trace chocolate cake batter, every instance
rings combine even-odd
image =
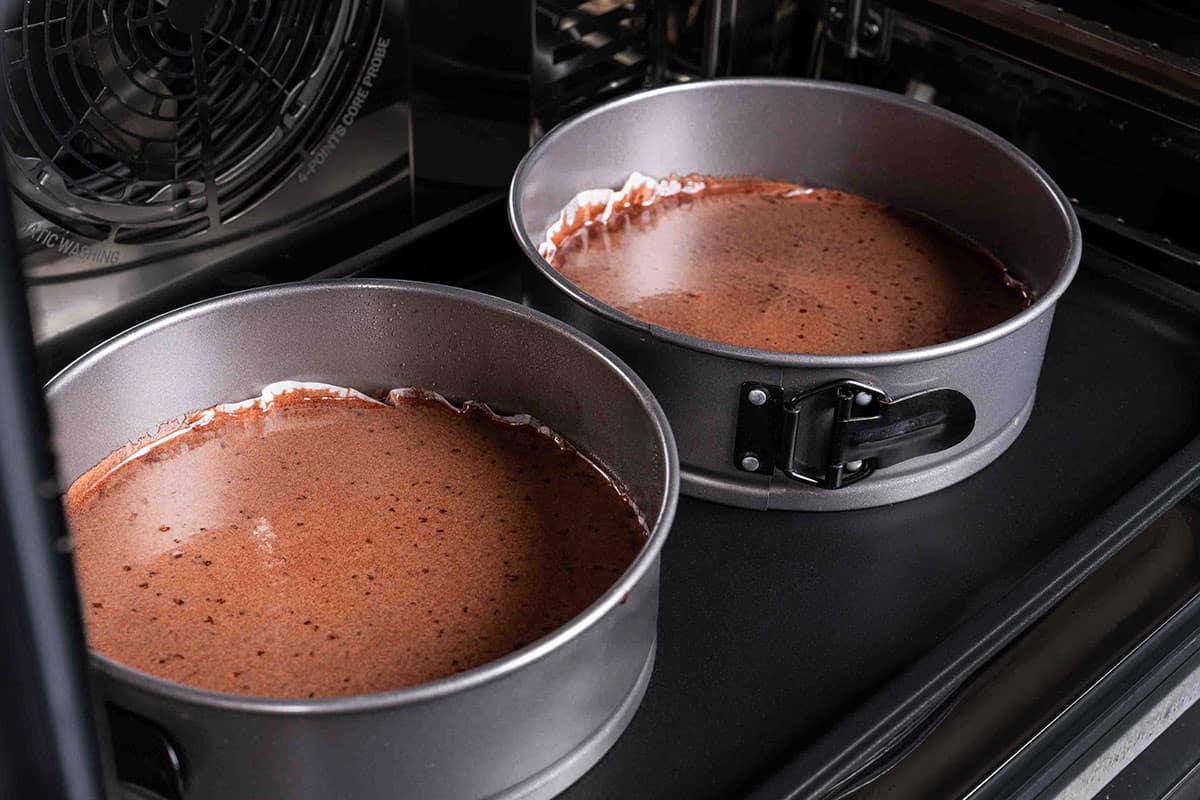
[[[273,402],[191,415],[190,425],[131,458],[128,449],[114,454],[73,484],[66,499],[91,646],[117,661],[170,680],[226,692],[279,697],[326,697],[388,690],[450,675],[503,656],[553,631],[597,600],[628,567],[644,543],[647,529],[631,504],[597,468],[573,449],[528,425],[507,423],[478,408],[459,411],[439,400],[394,398],[390,405],[306,389],[280,394]]]
[[[553,266],[585,292],[644,321],[706,339],[774,351],[837,354],[884,352],[915,348],[964,337],[1003,322],[1027,306],[1033,297],[992,255],[948,229],[917,215],[889,208],[852,194],[754,178],[719,178],[695,175],[661,182],[635,175],[610,205],[608,192],[584,192],[552,230],[541,250]]]

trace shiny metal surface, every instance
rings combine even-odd
[[[407,142],[395,133],[408,130],[408,105],[399,102],[359,118],[341,147],[336,148],[318,171],[302,183],[293,175],[279,192],[221,230],[180,243],[120,246],[120,262],[104,269],[66,256],[31,239],[30,228],[46,224],[29,209],[16,202],[16,223],[29,285],[28,297],[33,314],[35,337],[39,342],[73,328],[107,312],[128,305],[176,281],[218,274],[239,266],[257,268],[287,252],[313,224],[358,209],[359,215],[374,205],[391,202],[396,231],[410,227],[412,208],[395,200],[407,200],[411,192]],[[347,226],[336,227],[353,247],[355,235]],[[341,198],[345,203],[331,205],[327,198]]]
[[[225,208],[205,231],[181,238],[103,238],[98,231],[73,230],[86,219],[50,221],[24,201],[14,202],[15,221],[38,344],[67,332],[74,336],[104,314],[125,315],[125,323],[105,329],[105,338],[129,325],[181,304],[252,284],[243,282],[222,289],[214,286],[233,273],[283,267],[296,270],[275,280],[299,279],[414,224],[410,141],[410,53],[406,29],[407,7],[403,0],[383,0],[359,6],[360,15],[341,55],[351,68],[322,98],[296,98],[312,105],[313,121],[304,158],[278,158],[259,171],[275,188],[255,195],[239,208]],[[279,15],[273,7],[263,25],[265,31]],[[69,73],[68,56],[64,52],[58,66]],[[373,216],[384,218],[386,224],[363,222]],[[317,267],[303,262],[309,259],[322,261]]]
[[[1110,25],[1078,16],[1055,4],[1025,0],[932,0],[935,4],[1017,35],[1024,41],[1036,42],[1129,78],[1155,90],[1166,92],[1194,103],[1200,99],[1200,71],[1194,58],[1172,52],[1159,44],[1114,31]]]
[[[924,738],[902,757],[878,767],[876,776],[845,796],[847,800],[895,800],[940,797],[968,798],[1043,797],[1030,784],[1010,775],[990,786],[991,779],[1010,770],[1038,738],[1067,716],[1079,711],[1077,700],[1103,685],[1132,651],[1145,646],[1200,589],[1200,564],[1197,560],[1197,532],[1186,509],[1175,508],[1153,523],[1136,541],[1117,553],[959,692]],[[1096,780],[1099,789],[1109,780],[1101,776],[1111,767],[1101,764],[1098,772],[1057,800],[1085,800],[1093,795],[1078,790]],[[1068,752],[1081,744],[1064,739],[1051,752]],[[1049,783],[1049,778],[1040,775],[1036,783]]]
[[[255,395],[265,384],[281,379],[318,380],[368,391],[399,386],[422,386],[451,398],[484,400],[500,411],[530,413],[596,457],[622,479],[653,531],[642,553],[612,589],[567,626],[505,658],[449,678],[393,692],[336,699],[298,700],[242,697],[187,687],[140,673],[93,653],[93,663],[109,702],[161,725],[182,751],[187,798],[381,798],[402,795],[423,798],[551,797],[599,760],[631,718],[649,678],[656,644],[659,553],[674,515],[678,483],[677,459],[667,420],[642,382],[608,352],[559,323],[515,304],[463,290],[384,280],[286,285],[234,294],[179,310],[139,326],[88,353],[55,378],[46,389],[64,483],[116,448],[184,412]]]
[[[677,435],[687,495],[750,508],[839,510],[879,505],[916,497],[958,482],[987,465],[1008,447],[1027,422],[1056,301],[1073,278],[1080,256],[1079,225],[1065,197],[1035,163],[999,137],[958,116],[890,93],[845,84],[777,79],[741,79],[690,84],[651,91],[610,103],[560,126],[538,143],[518,168],[510,192],[509,220],[528,259],[526,300],[605,342],[647,380],[665,409]],[[634,170],[647,174],[749,174],[847,190],[937,219],[987,247],[1037,292],[1038,301],[1006,322],[974,335],[935,346],[881,354],[837,356],[777,353],[711,342],[644,323],[590,297],[545,264],[535,249],[547,226],[572,197],[582,189],[618,185]],[[974,430],[962,444],[940,453],[915,458],[834,492],[800,485],[781,475],[751,475],[734,464],[733,445],[739,387],[746,381],[782,386],[790,393],[841,380],[858,380],[898,397],[945,386],[970,397],[978,415]]]

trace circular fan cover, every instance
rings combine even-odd
[[[376,0],[26,0],[7,4],[0,50],[4,65],[5,143],[12,188],[49,220],[90,238],[129,243],[173,239],[218,227],[264,198],[294,172],[346,99],[368,53],[379,15]]]

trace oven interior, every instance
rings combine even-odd
[[[373,113],[403,117],[403,124],[356,125],[381,157],[404,150],[403,164],[368,169],[394,192],[313,191],[304,235],[293,222],[248,234],[226,259],[229,243],[192,241],[128,268],[155,273],[105,306],[41,336],[24,360],[46,378],[95,343],[155,313],[238,288],[319,277],[388,276],[452,283],[519,299],[521,255],[511,237],[503,209],[508,177],[526,148],[554,124],[599,102],[644,87],[723,76],[799,76],[874,85],[946,107],[994,130],[1037,159],[1070,196],[1084,228],[1084,267],[1058,309],[1033,419],[1012,449],[979,475],[934,495],[890,507],[832,514],[746,512],[683,498],[676,529],[664,552],[659,662],[643,707],[614,750],[563,797],[817,798],[1041,795],[1079,782],[1095,752],[1155,694],[1191,671],[1200,652],[1200,535],[1194,490],[1200,481],[1200,426],[1194,413],[1200,382],[1200,105],[1200,12],[1184,0],[1058,0],[1059,5],[1017,0],[540,0],[518,12],[492,5],[411,0],[382,14],[394,32],[388,58],[404,65]],[[55,274],[26,260],[35,314],[87,295],[101,276]],[[101,735],[129,788],[171,770],[169,744],[137,754]],[[5,630],[27,630],[34,605],[18,590]],[[29,672],[11,661],[9,687],[49,681],[32,660]],[[30,343],[17,324],[5,341],[15,354]],[[16,722],[2,724],[5,745],[17,741]],[[33,404],[11,406],[37,418]]]

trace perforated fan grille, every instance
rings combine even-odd
[[[46,217],[83,235],[120,242],[153,241],[189,235],[223,224],[264,197],[296,169],[329,112],[344,103],[346,85],[357,74],[379,11],[370,0],[28,0],[9,5],[0,50],[4,65],[5,141],[13,187]]]

